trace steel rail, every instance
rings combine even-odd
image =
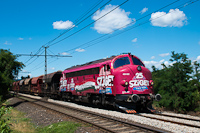
[[[195,125],[184,123],[174,121],[170,120],[166,120],[163,118],[156,118],[152,116],[146,116],[139,114],[134,114],[142,117],[144,117],[154,119],[166,122],[168,122],[181,125],[187,126],[191,127],[200,128],[200,126],[199,125]]]
[[[163,113],[159,114],[155,113],[155,115],[165,116],[169,117],[182,119],[194,121],[200,122],[200,120],[197,119],[184,117],[171,115],[165,114],[161,114]]]
[[[107,128],[102,127],[102,126],[91,122],[86,120],[79,117],[77,117],[74,115],[69,114],[56,110],[42,105],[35,103],[35,101],[26,100],[28,99],[26,97],[26,99],[18,97],[19,98],[25,100],[29,102],[31,102],[31,104],[34,104],[43,108],[50,110],[59,114],[64,115],[71,118],[78,120],[76,121],[81,121],[85,123],[90,124],[102,130],[112,133],[118,133],[114,131]],[[32,100],[37,100],[35,99],[34,99]],[[30,99],[32,99],[31,97]],[[42,102],[44,102],[43,100]]]
[[[149,126],[140,124],[135,122],[127,122],[120,120],[116,118],[111,118],[110,116],[106,116],[98,113],[96,113],[89,111],[81,110],[70,106],[64,105],[57,103],[50,102],[39,99],[37,99],[39,101],[54,105],[55,106],[63,107],[68,109],[72,109],[72,110],[84,113],[90,114],[94,116],[98,116],[98,117],[111,120],[116,122],[121,123],[125,125],[128,125],[132,127],[136,127],[141,129],[150,131],[152,132],[163,133],[170,132],[165,130],[164,130]],[[94,123],[86,120],[80,120],[90,124],[107,131],[110,132],[117,132],[112,130],[111,130],[108,128],[102,127],[101,125],[97,124]],[[69,116],[73,118],[74,117],[76,119],[81,119],[73,115],[69,115]],[[25,97],[31,99],[37,100],[36,99],[25,96],[24,95],[22,96]],[[65,114],[63,115],[68,115],[68,114],[63,113]],[[34,103],[36,104],[35,101]],[[21,97],[22,95],[20,95]]]

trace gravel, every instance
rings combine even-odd
[[[164,116],[159,116],[151,114],[147,114],[141,113],[141,115],[145,116],[149,116],[155,118],[160,118],[164,120],[173,120],[174,121],[183,123],[188,124],[200,126],[200,122],[188,120],[181,119],[177,118],[173,118]],[[187,118],[192,118],[188,116]],[[179,113],[180,117],[183,117],[180,115]]]
[[[200,121],[200,117],[196,116],[187,115],[183,114],[172,113],[166,112],[161,112],[164,114],[174,116],[178,116],[188,118],[196,119]]]
[[[148,125],[162,129],[172,132],[181,133],[200,133],[200,129],[199,128],[195,128],[181,125],[175,124],[169,122],[159,121],[161,120],[156,120],[139,116],[132,114],[127,114],[115,111],[110,111],[108,110],[95,108],[87,107],[73,103],[48,99],[49,102],[52,102],[61,104],[70,106],[87,110],[98,113],[102,114],[109,115],[112,117],[115,117],[125,119],[143,124]],[[191,121],[190,124],[199,124],[199,122],[195,122]],[[194,118],[194,116],[187,115],[183,115],[183,116],[188,117]],[[195,117],[196,119],[200,119],[200,117]],[[174,114],[177,115],[182,116],[181,114]],[[172,120],[175,118],[168,118]],[[36,97],[39,99],[40,99],[40,97]],[[172,114],[174,113],[169,113]],[[159,117],[161,116],[156,116]],[[161,117],[163,117],[162,115]],[[186,119],[185,121],[187,121]],[[34,97],[35,99],[35,96]]]
[[[45,126],[55,123],[63,121],[64,121],[68,120],[62,116],[51,112],[46,110],[46,109],[43,108],[29,103],[30,102],[21,102],[23,101],[19,99],[14,97],[15,98],[11,98],[7,101],[9,101],[9,105],[12,106],[19,111],[23,112],[25,113],[25,117],[30,118],[32,122],[37,126],[35,127],[41,126]]]
[[[6,101],[10,104],[8,105],[11,106],[15,108],[17,110],[25,113],[25,117],[30,118],[32,123],[37,127],[42,127],[50,125],[54,123],[65,121],[73,121],[67,117],[66,116],[57,114],[53,112],[49,111],[44,108],[43,108],[40,106],[35,105],[28,102],[21,102],[23,101],[15,97],[14,97],[9,99]],[[98,130],[95,128],[90,126],[82,125],[81,127],[77,127],[79,128],[74,132],[77,133],[102,133],[102,131]],[[25,95],[31,97],[38,98],[36,99],[41,99],[41,98],[36,96],[32,96],[24,94]]]

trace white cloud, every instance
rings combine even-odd
[[[84,52],[85,50],[80,48],[78,49],[77,49],[74,51],[80,52]]]
[[[133,42],[137,42],[137,38],[136,38],[131,41]]]
[[[147,9],[146,7],[142,9],[139,13],[142,14],[148,11],[148,7]]]
[[[155,56],[152,56],[151,59],[155,59]]]
[[[161,63],[160,62],[152,61],[143,61],[143,62],[148,69],[152,70],[152,66],[154,66],[159,69],[162,69]]]
[[[19,37],[18,40],[24,40],[24,38]]]
[[[159,54],[159,56],[163,57],[171,55],[168,53],[162,53],[164,54]]]
[[[32,38],[29,38],[29,40],[32,40]]]
[[[75,26],[76,25],[72,24],[74,23],[68,20],[66,21],[57,21],[52,23],[54,24],[52,24],[54,29],[62,30],[63,29],[67,29],[71,28]]]
[[[64,52],[62,53],[58,53],[61,55],[71,55],[68,53]]]
[[[200,46],[200,41],[198,43]]]
[[[169,62],[164,60],[163,58],[162,60],[158,61],[143,61],[146,67],[152,71],[152,67],[153,65],[158,69],[162,69],[163,67],[164,66],[160,65],[164,63],[166,66],[172,65],[174,63],[169,63]]]
[[[29,72],[26,70],[22,70],[22,72]]]
[[[158,62],[162,63],[166,60],[163,59]]]
[[[131,12],[125,12],[125,10],[118,8],[111,12],[110,11],[117,7],[117,6],[109,4],[104,9],[100,11],[100,10],[96,12],[92,18],[92,19],[96,21],[93,28],[99,33],[103,34],[112,33],[114,30],[122,28],[122,27],[125,28],[128,26],[125,26],[129,24],[134,20],[128,17],[130,13]],[[108,13],[109,11],[110,13],[103,17],[102,16]],[[102,17],[101,19],[98,18]],[[95,20],[99,19],[98,21]]]
[[[48,69],[52,70],[56,70],[55,69],[54,67],[52,67]]]
[[[12,45],[12,43],[10,43],[7,41],[6,40],[4,44],[7,45]]]
[[[196,61],[200,62],[200,56],[198,56],[196,60]]]
[[[170,8],[169,13],[164,12],[160,12],[152,13],[151,16],[151,23],[153,26],[166,27],[181,27],[185,24],[187,23],[187,18],[185,14],[184,15],[183,11],[181,11],[178,9],[171,9]]]

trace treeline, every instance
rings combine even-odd
[[[159,107],[164,107],[169,110],[185,113],[189,111],[200,111],[200,85],[199,78],[200,80],[200,75],[199,71],[200,65],[197,61],[193,62],[189,59],[188,58],[186,54],[182,53],[176,53],[173,51],[170,59],[171,65],[167,66],[163,63],[163,65],[162,63],[163,69],[158,69],[154,67],[156,66],[152,66],[153,71],[152,73],[152,77],[154,81],[154,92],[156,93],[160,93],[162,96],[162,100],[158,102]]]
[[[24,67],[24,64],[20,62],[17,61],[17,57],[10,52],[11,51],[0,49],[0,132],[3,133],[11,132],[11,130],[8,124],[8,119],[4,118],[4,119],[2,118],[4,114],[8,113],[10,109],[5,107],[3,104],[6,99],[6,95],[7,95],[10,88],[13,82],[15,77],[17,76],[19,71]]]
[[[20,62],[17,61],[17,57],[10,52],[11,51],[0,49],[0,96],[3,100],[8,92],[8,90],[11,86],[13,82],[14,78],[16,78],[18,74],[18,73],[24,66],[24,64]]]

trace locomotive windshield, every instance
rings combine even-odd
[[[144,64],[138,59],[132,56],[132,60],[135,66],[136,65],[144,66]]]
[[[116,68],[117,68],[124,65],[130,64],[129,58],[127,57],[123,57],[118,59],[114,62],[113,67]]]

